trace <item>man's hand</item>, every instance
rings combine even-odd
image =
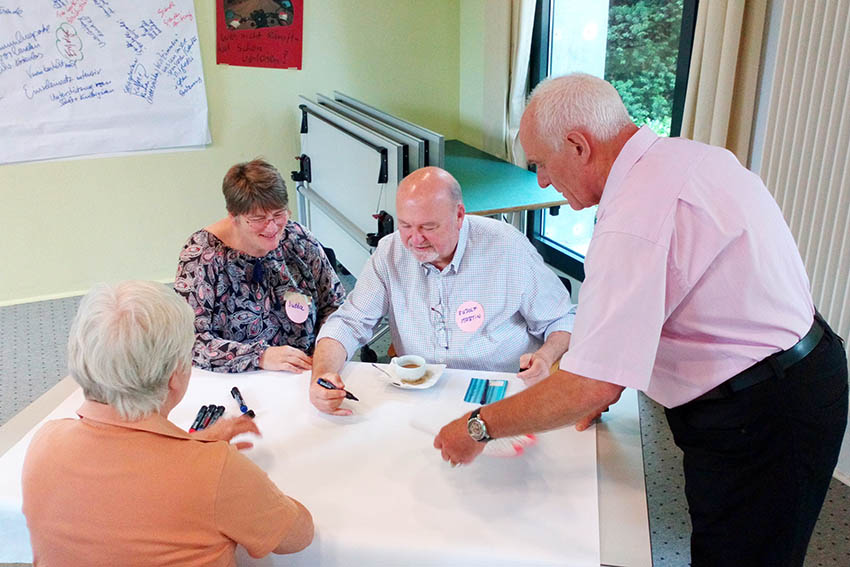
[[[615,398],[607,404],[599,408],[578,420],[575,425],[576,431],[584,431],[598,419],[601,418],[602,413],[607,412],[610,406],[615,404],[619,400],[622,390],[620,390],[620,393],[617,393]]]
[[[522,379],[527,386],[531,386],[539,382],[549,376],[553,362],[547,359],[538,352],[523,354],[520,359],[520,366],[521,372],[517,373],[517,377]]]
[[[485,443],[474,441],[467,432],[467,421],[470,414],[466,414],[443,427],[435,439],[433,445],[437,449],[441,451],[443,460],[448,462],[453,466],[471,463],[484,449]]]
[[[300,373],[305,370],[310,370],[312,366],[312,359],[302,351],[293,347],[288,346],[268,347],[261,356],[259,362],[261,368],[267,370],[280,370],[295,373]]]
[[[253,419],[246,415],[240,417],[220,419],[205,429],[192,434],[195,438],[206,440],[218,440],[230,442],[236,436],[241,434],[250,432],[260,436],[261,435]],[[236,449],[243,450],[253,447],[253,443],[245,441],[235,443]]]
[[[346,393],[344,390],[344,385],[338,373],[328,373],[314,377],[311,381],[309,394],[311,403],[318,409],[323,412],[333,415],[343,416],[352,414],[351,409],[341,408],[339,407],[345,399]],[[321,377],[334,384],[338,389],[333,390],[324,388],[319,385],[317,381]]]

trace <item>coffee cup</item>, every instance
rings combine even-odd
[[[399,378],[407,381],[416,380],[422,377],[426,370],[426,362],[423,357],[415,355],[406,355],[392,358],[390,363],[395,374]]]

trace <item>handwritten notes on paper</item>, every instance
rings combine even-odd
[[[271,68],[291,68],[302,69],[302,59],[303,0],[216,0],[218,4],[217,13],[217,64]]]
[[[0,132],[0,164],[85,155],[203,145],[210,142],[201,56],[192,0],[40,0],[0,0]]]

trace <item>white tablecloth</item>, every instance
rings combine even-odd
[[[300,500],[313,512],[317,535],[309,549],[294,555],[251,559],[240,549],[239,564],[254,565],[600,565],[595,433],[592,429],[581,434],[570,428],[539,434],[539,442],[517,458],[481,457],[469,466],[450,468],[432,446],[433,434],[442,424],[476,406],[462,401],[471,377],[509,378],[509,395],[522,386],[509,374],[448,370],[435,387],[427,390],[401,390],[391,386],[379,371],[366,364],[349,363],[342,374],[348,388],[362,401],[345,403],[355,411],[353,416],[340,418],[321,414],[308,403],[308,375],[262,372],[226,375],[195,370],[186,397],[173,411],[169,419],[187,429],[201,404],[225,405],[229,416],[240,412],[229,393],[232,386],[238,386],[247,404],[257,413],[256,421],[263,435],[246,454],[265,470],[284,492]],[[20,512],[20,468],[31,432],[0,459],[0,561],[19,562],[32,561],[24,520]],[[83,398],[78,390],[47,418],[72,416]]]

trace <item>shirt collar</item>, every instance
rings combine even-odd
[[[465,214],[461,226],[458,236],[458,241],[455,252],[449,264],[441,271],[448,273],[453,270],[456,274],[457,273],[464,254],[468,239],[469,227],[469,223]],[[442,272],[430,263],[420,263],[421,266],[427,270],[433,269]]]
[[[599,204],[597,218],[601,219],[606,205],[614,200],[622,187],[622,182],[633,167],[660,137],[648,126],[643,126],[626,142],[613,163],[607,178]]]
[[[121,417],[119,413],[110,405],[88,400],[86,400],[77,411],[77,415],[81,418],[103,424],[125,428],[133,430],[145,431],[174,438],[204,441],[203,439],[199,439],[178,427],[166,418],[157,413],[135,421],[129,421]]]

